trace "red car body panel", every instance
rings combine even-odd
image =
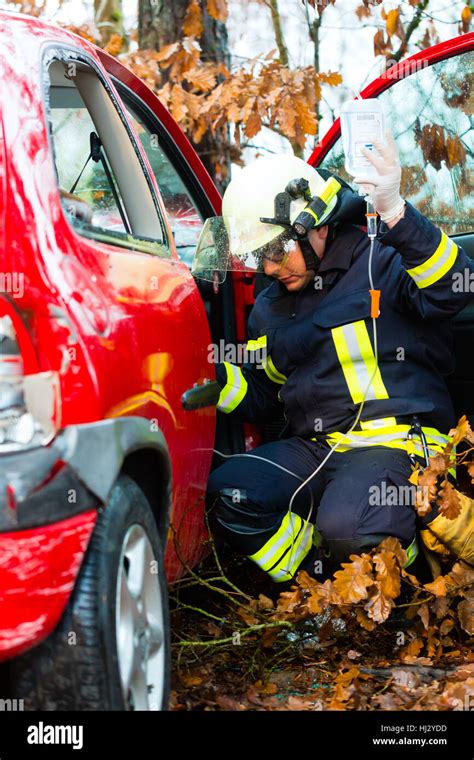
[[[61,394],[61,427],[121,416],[134,415],[157,421],[168,443],[172,465],[173,492],[171,522],[180,532],[181,553],[188,564],[195,565],[203,555],[203,544],[207,534],[203,516],[205,490],[210,467],[215,431],[215,409],[210,407],[186,413],[180,404],[183,391],[215,375],[207,357],[211,338],[203,303],[188,267],[179,260],[174,249],[169,260],[92,241],[76,234],[63,215],[43,110],[41,51],[48,42],[71,46],[92,56],[107,78],[95,47],[77,36],[29,17],[0,13],[1,80],[0,104],[5,147],[1,178],[6,177],[1,199],[5,217],[0,270],[24,273],[24,295],[10,303],[9,312],[18,328],[26,374],[53,369],[59,375]],[[32,645],[32,629],[38,642],[54,627],[71,591],[92,526],[90,514],[75,518],[79,540],[59,543],[47,538],[55,535],[57,525],[37,530],[44,572],[25,581],[23,589],[13,572],[14,556],[11,537],[0,533],[0,557],[8,547],[10,570],[1,576],[4,599],[14,592],[18,610],[13,614],[14,602],[2,612],[2,624],[8,632],[7,640],[15,643],[15,648]],[[50,577],[55,605],[45,604],[34,621],[23,602],[25,598],[49,597],[46,578]],[[172,542],[168,540],[165,558],[168,580],[175,579],[184,572]],[[175,126],[173,131],[215,202],[217,193],[200,162],[193,158]],[[36,547],[32,536],[24,542],[18,534],[18,563],[35,562]],[[46,569],[48,563],[69,580],[58,588]],[[67,315],[67,324],[50,316],[52,307],[60,307]],[[16,579],[10,590],[7,579]],[[29,339],[35,350],[28,350]]]
[[[0,608],[2,612],[2,620],[0,628],[0,660],[15,656],[50,634],[59,621],[72,591],[86,549],[96,521],[97,513],[93,510],[44,528],[2,534],[0,538]]]

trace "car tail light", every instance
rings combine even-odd
[[[0,453],[4,453],[32,448],[47,444],[55,435],[59,425],[59,385],[57,372],[42,372],[25,375],[23,359],[18,336],[12,319],[7,313],[0,316]]]

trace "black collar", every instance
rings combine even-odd
[[[354,256],[355,248],[360,238],[366,238],[364,234],[358,227],[348,224],[340,227],[335,238],[325,250],[325,254],[319,266],[318,273],[334,270],[348,270],[351,265]]]

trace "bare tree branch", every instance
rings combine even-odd
[[[391,60],[398,62],[406,52],[409,40],[414,32],[419,26],[423,18],[424,11],[425,11],[429,4],[430,0],[421,0],[420,4],[416,8],[416,10],[406,30],[405,37],[402,41],[400,47],[394,54],[390,56]]]

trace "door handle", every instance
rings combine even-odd
[[[214,406],[217,404],[221,390],[219,384],[215,381],[205,380],[203,384],[200,385],[195,383],[193,387],[182,394],[181,401],[183,408],[188,411],[209,406]]]

